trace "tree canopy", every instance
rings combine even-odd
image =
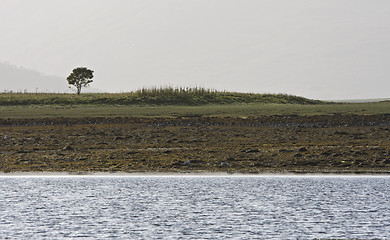
[[[72,73],[67,77],[68,84],[73,86],[76,88],[77,94],[80,94],[81,92],[82,87],[86,87],[87,86],[94,81],[91,79],[94,77],[93,74],[94,71],[91,70],[85,67],[79,67],[74,69],[73,69]]]

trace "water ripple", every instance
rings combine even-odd
[[[390,178],[348,177],[323,178],[319,177],[155,177],[83,177],[61,178],[18,177],[20,178],[1,178],[0,195],[0,239],[71,239],[75,238],[92,239],[259,239],[361,238],[382,239],[390,236],[390,206],[389,202],[390,190]]]

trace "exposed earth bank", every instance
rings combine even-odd
[[[265,172],[328,173],[390,173],[390,115],[321,115],[319,116],[273,116],[250,118],[219,118],[190,116],[178,118],[68,118],[38,119],[0,119],[0,171],[9,172],[30,171],[71,172],[232,172],[255,173]]]

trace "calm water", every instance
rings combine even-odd
[[[63,238],[100,239],[280,239],[347,238],[374,239],[390,239],[390,178],[386,177],[281,177],[274,176],[246,177],[102,177],[0,177],[0,239],[59,239]]]

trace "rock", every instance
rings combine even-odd
[[[230,166],[229,165],[229,164],[225,162],[221,162],[221,166],[224,167]]]
[[[308,150],[304,147],[302,147],[298,149],[298,152],[308,152]]]
[[[249,149],[251,150],[247,150],[246,153],[256,153],[261,152],[257,149]]]
[[[295,155],[294,153],[294,157],[302,157],[304,156],[300,153],[296,153]]]
[[[335,131],[334,134],[337,135],[348,135],[348,133],[344,131]]]
[[[74,149],[69,145],[63,148],[63,150],[69,151]]]
[[[15,153],[30,153],[30,151],[22,150],[20,150]]]

